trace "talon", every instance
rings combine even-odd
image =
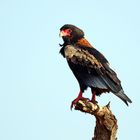
[[[78,98],[80,97],[78,97],[72,101],[71,105],[70,109],[71,108],[72,111],[73,106],[76,105],[79,100],[83,98],[83,97]]]
[[[79,100],[76,101],[76,99],[72,101],[70,109],[72,110],[73,107]]]
[[[71,111],[73,107],[82,97],[83,99],[82,95],[82,91],[80,90],[78,97],[72,101],[71,105],[70,109],[71,107]]]
[[[71,108],[72,111],[73,106],[77,104],[77,102],[81,99],[88,101],[90,101],[90,99],[82,97],[78,97],[72,101],[71,105],[70,109]]]

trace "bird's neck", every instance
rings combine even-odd
[[[64,46],[70,45],[83,46],[90,48],[94,48],[93,47],[84,37],[82,38],[81,38],[76,41],[72,41],[64,40],[64,44],[60,45],[61,46],[66,47]]]
[[[90,48],[94,48],[93,47],[85,38],[83,38],[79,39],[76,43],[76,45],[81,46],[85,46]]]

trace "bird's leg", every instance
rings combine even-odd
[[[96,100],[96,91],[92,89],[91,88],[92,94],[91,102],[96,103],[94,104],[98,103]]]
[[[73,108],[74,104],[76,104],[79,100],[83,98],[82,95],[83,93],[80,89],[80,91],[77,98],[72,101],[71,106],[71,110]]]

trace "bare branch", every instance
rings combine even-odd
[[[118,127],[117,124],[117,120],[113,114],[112,113],[110,109],[110,102],[105,106],[103,106],[103,107],[97,104],[95,104],[86,99],[83,99],[79,100],[77,104],[75,106],[75,110],[78,110],[82,112],[88,113],[95,116],[96,120],[96,124],[94,132],[94,138],[93,136],[92,140],[117,140],[116,135]]]

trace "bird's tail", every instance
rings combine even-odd
[[[131,99],[125,94],[123,90],[121,90],[117,93],[113,93],[118,97],[128,106],[128,102],[131,103],[132,103]]]

